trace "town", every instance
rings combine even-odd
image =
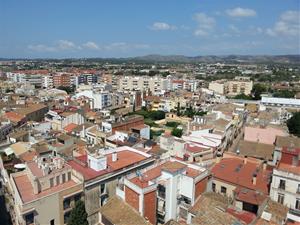
[[[173,58],[153,61],[150,56],[146,58],[117,60],[102,59],[38,60],[0,60],[0,106],[1,112],[0,141],[0,184],[2,196],[2,224],[30,225],[59,224],[79,224],[128,225],[204,225],[212,224],[235,225],[300,224],[300,69],[299,58],[284,58],[270,63],[270,59],[257,62],[235,59],[216,59],[209,62],[203,61],[177,62]]]

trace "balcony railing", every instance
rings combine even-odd
[[[289,213],[296,216],[300,217],[300,210],[296,209],[289,209]]]

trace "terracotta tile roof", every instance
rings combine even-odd
[[[195,225],[207,225],[214,224],[231,225],[236,223],[237,224],[245,224],[245,222],[241,221],[226,211],[228,207],[229,201],[229,199],[224,196],[223,195],[212,192],[207,192],[203,194],[196,200],[196,201],[194,205],[188,210],[195,216],[192,220],[192,224]]]
[[[70,124],[65,127],[64,126],[64,131],[66,131],[68,133],[72,132],[73,130],[74,129],[79,125],[72,123]]]
[[[11,111],[12,112],[6,112],[5,115],[10,121],[17,123],[23,120],[24,118],[25,120],[25,116],[21,114]]]
[[[245,156],[252,157],[260,159],[262,158],[266,160],[272,160],[273,158],[273,154],[275,147],[274,145],[260,143],[258,142],[253,142],[241,140],[239,143],[239,147],[238,148],[240,152],[240,155]]]
[[[292,173],[300,175],[300,165],[296,166],[295,166],[285,163],[280,162],[277,167],[278,170],[284,171],[290,173]]]
[[[265,170],[264,171],[262,167],[259,163],[251,162],[244,163],[243,159],[239,158],[224,158],[212,168],[212,172],[214,179],[222,180],[222,181],[238,186],[246,188],[253,190],[257,190],[262,192],[268,195],[268,186],[270,181],[271,171]],[[252,181],[254,173],[256,176],[256,186]]]
[[[106,204],[102,207],[101,206],[100,212],[103,216],[113,224],[116,225],[151,225],[151,223],[150,223],[143,218],[138,212],[126,203],[116,196],[110,198]]]
[[[296,137],[285,137],[277,136],[276,139],[276,143],[275,141],[276,147],[290,147],[292,146],[296,148],[300,148],[300,138]]]
[[[243,221],[247,224],[249,224],[256,219],[256,215],[253,213],[246,211],[243,210],[241,211],[236,210],[232,208],[228,208],[226,211],[230,214],[242,221]]]
[[[255,191],[244,188],[237,187],[234,191],[236,195],[236,199],[240,201],[241,201],[253,204],[254,205],[261,205],[267,198],[268,197],[264,194],[260,192]]]

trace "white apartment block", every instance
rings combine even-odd
[[[167,79],[158,77],[145,77],[131,76],[128,76],[121,78],[119,86],[120,86],[120,90],[138,90],[143,91],[150,90],[152,93],[157,94],[161,93],[161,91],[166,90],[168,90],[168,82],[171,82]]]
[[[43,77],[43,88],[47,88],[48,89],[49,88],[53,88],[53,77],[51,75],[47,75]]]

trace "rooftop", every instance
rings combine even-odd
[[[83,175],[85,180],[90,180],[95,178],[109,173],[115,171],[128,167],[143,161],[151,157],[151,155],[142,152],[128,147],[121,147],[116,149],[117,155],[117,159],[114,163],[112,160],[112,151],[105,155],[107,158],[107,169],[98,171],[92,169],[87,166],[87,155],[80,156],[75,159],[77,160],[72,160],[67,163],[74,169],[79,172]]]
[[[75,181],[71,180],[48,189],[40,192],[41,193],[35,194],[34,193],[33,188],[31,183],[26,173],[22,175],[18,176],[13,176],[13,178],[23,203],[25,203],[41,198],[46,196],[63,190],[68,189],[78,184]]]
[[[212,168],[212,173],[214,178],[238,186],[246,188],[253,190],[258,190],[265,194],[268,194],[268,186],[270,179],[271,173],[272,172],[266,169],[263,169],[261,164],[257,162],[250,162],[248,159],[245,164],[245,160],[237,157],[238,158],[224,158]],[[256,184],[253,184],[253,177],[254,173],[256,176]]]
[[[100,212],[103,216],[113,224],[116,225],[151,225],[151,223],[147,222],[138,212],[119,198],[117,196],[113,196],[115,197],[110,198],[106,204],[102,207],[101,206]]]

